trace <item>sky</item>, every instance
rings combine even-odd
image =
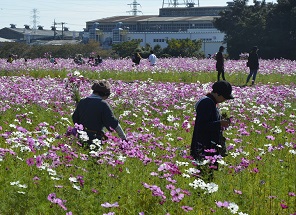
[[[22,28],[26,25],[29,25],[31,29],[34,25],[34,8],[36,12],[35,14],[36,26],[41,25],[45,29],[50,29],[54,22],[59,23],[65,23],[64,26],[69,28],[72,31],[83,31],[86,25],[86,22],[102,18],[117,16],[132,15],[131,11],[133,8],[132,4],[136,1],[137,5],[138,15],[159,15],[159,9],[164,5],[165,7],[170,6],[167,4],[175,1],[171,0],[15,0],[11,2],[7,0],[0,0],[0,29],[6,27],[10,27],[10,24],[15,24],[17,28]],[[194,2],[196,6],[203,6],[226,6],[229,0],[190,0],[187,2]],[[180,5],[187,1],[182,0],[176,0]],[[61,30],[61,24],[56,26],[58,30]],[[266,2],[276,2],[276,0],[266,0]]]

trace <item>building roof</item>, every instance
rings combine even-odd
[[[176,21],[180,22],[185,21],[212,21],[213,19],[219,17],[217,16],[196,16],[176,17],[162,17],[154,15],[148,15],[150,16],[144,15],[140,15],[142,16],[118,16],[110,17],[99,19],[94,20],[90,21],[87,21],[87,23],[93,23],[98,22],[99,24],[102,23],[112,23],[121,22],[125,23],[136,22],[171,22]]]
[[[78,44],[82,42],[79,40],[37,40],[33,42],[30,44],[35,45],[58,45],[73,44]]]
[[[11,30],[9,31],[14,31],[14,32],[26,35],[27,34],[39,36],[54,36],[54,31],[52,30],[43,30],[35,29],[17,28],[6,28],[8,27],[2,29],[4,29]],[[79,32],[77,31],[64,31],[63,33],[64,37],[73,37],[73,33],[75,33],[77,38],[79,36]],[[60,30],[56,30],[56,36],[62,36],[62,31]]]
[[[0,36],[0,42],[16,42],[14,40],[2,38]]]

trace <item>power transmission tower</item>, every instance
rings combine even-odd
[[[34,8],[32,11],[33,15],[32,17],[33,19],[33,31],[36,32],[37,26],[37,22],[38,24],[37,18],[39,18],[39,16],[37,16],[38,11],[36,11],[38,10]]]
[[[139,11],[137,7],[138,6],[142,6],[135,0],[133,2],[133,3],[127,5],[130,5],[132,8],[132,10],[126,12],[128,13],[132,13],[134,15],[132,16],[137,16],[138,11],[139,12],[142,13],[142,11]]]

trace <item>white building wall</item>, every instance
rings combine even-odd
[[[206,56],[209,54],[213,55],[214,53],[218,52],[220,45],[225,45],[223,42],[225,34],[224,34],[219,31],[215,29],[189,29],[188,31],[182,32],[129,32],[123,37],[124,41],[128,41],[134,39],[138,39],[142,41],[139,45],[144,46],[148,43],[153,47],[158,44],[164,49],[167,45],[166,40],[174,38],[175,39],[184,39],[188,38],[192,40],[196,40],[203,39],[202,50]],[[112,38],[112,32],[104,32],[100,37],[100,42],[102,45],[107,38]]]

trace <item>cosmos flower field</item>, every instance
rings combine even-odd
[[[211,90],[212,81],[206,82],[208,76],[215,77],[214,60],[178,59],[159,59],[157,67],[151,67],[144,59],[138,68],[133,67],[128,59],[115,60],[106,59],[100,67],[76,66],[71,59],[58,59],[58,65],[51,64],[45,59],[30,60],[26,63],[20,60],[10,64],[4,59],[0,59],[0,109],[1,113],[0,134],[0,194],[3,200],[0,204],[0,214],[134,214],[144,215],[157,214],[171,215],[188,214],[242,214],[296,214],[296,141],[295,137],[296,113],[296,62],[285,60],[260,61],[260,74],[254,86],[242,86],[243,82],[233,85],[234,100],[228,101],[219,105],[221,111],[232,117],[232,125],[223,133],[227,140],[228,156],[224,158],[219,156],[211,158],[207,162],[219,162],[219,170],[214,172],[214,179],[210,181],[204,180],[200,175],[200,169],[206,166],[206,162],[198,163],[191,160],[189,152],[195,117],[194,106],[195,102]],[[92,79],[101,78],[104,71],[110,71],[108,80],[112,83],[112,93],[108,101],[126,133],[128,142],[121,141],[115,133],[107,132],[108,140],[94,143],[89,150],[81,146],[84,136],[78,125],[73,125],[71,118],[75,105],[74,97],[78,91],[81,98],[91,94]],[[244,81],[248,72],[243,61],[226,61],[226,74],[232,81],[238,81],[235,77],[242,76]],[[190,82],[184,82],[178,78],[167,81],[159,81],[154,78],[171,72],[191,74],[201,79]],[[117,78],[123,74],[127,76],[140,75],[142,80],[125,81]],[[282,78],[269,79],[274,73]],[[82,134],[78,139],[77,130]],[[41,77],[37,73],[48,74]]]

